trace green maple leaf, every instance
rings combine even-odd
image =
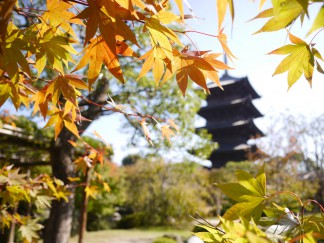
[[[305,77],[311,85],[315,62],[314,57],[314,53],[311,48],[307,43],[295,36],[289,33],[289,39],[294,44],[289,44],[279,48],[269,53],[270,54],[289,55],[283,59],[276,69],[273,75],[279,74],[288,71],[288,84],[289,88],[300,78],[303,73]]]
[[[43,208],[49,208],[51,207],[51,203],[50,203],[53,198],[45,195],[38,195],[36,196],[36,200],[35,202],[36,206],[38,209]]]
[[[37,221],[40,219],[32,219],[34,220],[28,219],[26,225],[21,225],[19,229],[19,231],[22,235],[23,238],[29,242],[32,242],[33,239],[38,239],[39,237],[37,233],[37,231],[41,230],[43,227],[42,225],[37,223]]]
[[[264,203],[267,198],[266,193],[266,177],[264,171],[264,165],[259,171],[256,177],[253,176],[245,171],[239,170],[235,173],[239,183],[233,183],[217,184],[216,186],[222,190],[225,195],[234,200],[238,202],[229,209],[228,209],[223,217],[228,220],[233,220],[237,219],[241,217],[246,218],[253,218],[257,223],[261,216],[262,211],[264,207]]]
[[[315,19],[311,28],[307,34],[308,35],[309,35],[315,31],[319,29],[324,28],[324,6],[323,4],[319,11]]]

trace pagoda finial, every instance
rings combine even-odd
[[[221,79],[226,79],[230,78],[230,74],[229,76],[228,71],[226,68],[224,71],[224,74],[223,74]],[[227,62],[227,56],[228,55],[224,54],[224,63],[227,65],[228,60]]]

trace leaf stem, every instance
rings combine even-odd
[[[66,3],[71,2],[83,5],[88,6],[90,5],[88,3],[81,0],[64,0],[64,2],[68,2]]]
[[[309,45],[312,44],[313,41],[320,32],[324,30],[324,28],[321,29],[315,34],[311,40],[310,39]]]
[[[218,36],[216,35],[214,35],[198,31],[194,30],[188,30],[184,31],[172,30],[175,32],[183,34],[190,33],[195,33],[211,37],[218,38]]]
[[[267,200],[277,195],[284,194],[289,194],[297,198],[298,201],[301,207],[304,207],[304,205],[301,199],[296,193],[289,191],[279,191],[277,192],[276,192],[267,197]]]
[[[200,55],[199,49],[197,47],[190,37],[185,33],[183,33],[190,41],[193,45],[199,54]]]
[[[307,200],[304,205],[304,209],[309,203],[315,203],[318,207],[319,205],[319,207],[323,213],[324,211],[324,207],[318,202],[316,200],[310,199],[311,200]]]

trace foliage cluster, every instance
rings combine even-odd
[[[103,63],[113,76],[123,84],[125,80],[120,62],[121,57],[131,57],[144,62],[138,79],[144,77],[149,70],[153,68],[153,75],[156,85],[160,86],[175,75],[179,86],[184,96],[187,89],[189,77],[197,84],[207,90],[206,81],[208,77],[219,85],[217,69],[225,69],[229,67],[216,59],[221,54],[215,54],[204,51],[191,51],[183,45],[178,36],[186,33],[169,27],[171,23],[179,27],[185,20],[182,1],[176,1],[181,15],[175,14],[169,10],[170,5],[169,1],[158,3],[151,1],[145,2],[138,0],[134,2],[122,1],[63,1],[57,0],[46,2],[45,10],[40,10],[24,2],[9,1],[1,6],[2,12],[0,36],[1,35],[1,91],[0,102],[1,106],[9,97],[17,109],[23,104],[28,107],[34,104],[34,115],[38,112],[45,118],[49,117],[46,127],[54,126],[56,139],[64,126],[78,138],[79,133],[75,122],[83,120],[79,107],[79,100],[94,104],[82,95],[83,90],[92,90],[93,85],[99,76]],[[159,122],[150,115],[133,113],[134,119],[142,125],[145,136],[150,141],[149,131],[146,125],[148,120],[152,121],[159,125],[163,136],[168,138],[174,133],[169,127],[177,128],[173,121],[165,121]],[[133,48],[140,48],[136,31],[149,33],[150,47],[139,59]],[[128,111],[124,106],[116,104],[112,99],[109,105],[95,104],[103,109],[127,115]],[[79,45],[74,28],[74,24],[86,30],[82,39],[83,43]],[[82,69],[88,65],[87,82],[77,75],[72,73]],[[15,24],[11,17],[13,11],[15,19],[26,18],[26,26]],[[55,74],[48,80],[43,78],[45,70],[49,70]],[[76,49],[81,50],[78,63],[75,62]],[[218,39],[226,47],[226,42],[223,34]]]
[[[254,33],[272,32],[286,29],[290,43],[270,52],[269,54],[284,55],[286,56],[277,67],[273,74],[275,75],[288,72],[287,80],[289,89],[294,84],[304,75],[305,79],[312,85],[312,79],[315,68],[319,73],[324,74],[324,71],[320,63],[324,60],[320,52],[315,48],[316,44],[315,38],[323,30],[324,24],[324,17],[323,2],[320,0],[272,0],[270,8],[263,10],[261,9],[267,1],[265,0],[260,0],[259,9],[261,10],[259,14],[252,19],[267,19],[266,23],[257,31]],[[299,22],[300,22],[302,28],[305,18],[310,18],[309,6],[318,4],[318,11],[316,15],[310,28],[307,32],[307,37],[313,35],[308,43],[302,39],[294,35],[290,31],[291,27]],[[220,30],[222,28],[227,7],[229,7],[232,20],[234,20],[235,7],[234,0],[217,0],[218,18],[218,26]]]
[[[233,182],[216,185],[219,189],[236,203],[227,210],[224,215],[218,217],[219,223],[214,225],[206,221],[196,220],[200,223],[198,230],[195,234],[206,242],[298,242],[316,242],[316,239],[324,239],[324,219],[324,207],[316,201],[311,199],[304,201],[295,193],[290,191],[278,191],[271,193],[267,192],[266,181],[266,176],[264,170],[263,165],[255,177],[248,172],[241,170],[237,170],[235,174],[238,182]],[[299,207],[297,213],[288,208],[279,205],[273,202],[273,198],[281,194],[286,194],[292,197],[298,203]],[[313,212],[311,205],[312,204],[319,209],[319,213]]]
[[[304,200],[308,198],[313,198],[320,186],[319,182],[316,178],[312,179],[301,179],[303,174],[301,171],[295,168],[302,163],[302,161],[298,161],[288,157],[277,157],[275,158],[269,158],[267,163],[268,191],[272,193],[276,191],[291,191],[296,193]],[[238,170],[243,170],[249,173],[254,173],[256,165],[255,162],[243,161],[239,163],[235,162],[228,162],[225,167],[211,170],[209,173],[209,185],[208,189],[210,196],[210,200],[209,204],[212,205],[211,211],[219,215],[225,212],[234,202],[233,200],[214,188],[214,183],[220,184],[232,182],[235,178],[235,172]],[[286,195],[279,195],[274,201],[286,207],[288,207],[292,210],[297,210],[299,206],[294,199]]]
[[[27,174],[23,173],[20,173],[19,169],[15,168],[12,166],[3,166],[0,171],[0,217],[0,225],[1,229],[10,228],[14,229],[15,225],[19,226],[19,231],[22,238],[28,242],[32,242],[32,240],[39,238],[37,231],[38,231],[44,227],[38,222],[40,213],[42,209],[50,207],[51,200],[68,200],[67,196],[69,195],[68,188],[65,187],[63,182],[46,174],[41,174],[33,178],[29,178]],[[21,208],[27,206],[28,210],[21,210]],[[34,208],[37,210],[32,210]]]

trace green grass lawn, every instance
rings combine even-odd
[[[141,229],[119,230],[113,229],[109,230],[93,232],[88,232],[85,234],[84,243],[142,243],[150,243],[156,238],[165,235],[178,235],[185,239],[190,238],[191,234],[190,230],[181,230],[165,228],[150,228],[146,229]],[[76,236],[71,238],[70,243],[78,243],[78,237]]]

